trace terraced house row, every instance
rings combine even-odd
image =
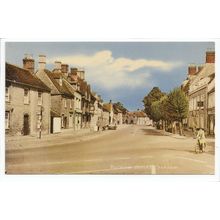
[[[183,82],[181,86],[183,90],[187,95],[189,99],[189,112],[188,117],[185,121],[185,126],[189,128],[194,130],[197,128],[203,128],[208,135],[215,135],[215,52],[212,48],[206,51],[204,64],[200,65],[191,64],[188,68],[187,79]]]
[[[38,137],[45,134],[62,132],[63,129],[71,129],[75,130],[86,129],[90,129],[96,131],[104,128],[109,125],[122,124],[123,122],[122,117],[127,112],[116,108],[113,102],[104,103],[101,96],[92,91],[91,87],[87,82],[85,78],[85,70],[77,68],[69,68],[69,64],[64,64],[59,61],[55,61],[53,70],[46,69],[46,55],[39,55],[39,58],[37,70],[35,70],[35,61],[31,55],[26,55],[23,60],[23,68],[7,63],[5,69],[6,73],[5,106],[5,127],[6,135],[30,135]]]

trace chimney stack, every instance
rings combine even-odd
[[[34,73],[34,68],[35,62],[31,54],[25,54],[25,56],[23,60],[23,68],[29,70],[33,75]]]
[[[55,61],[55,70],[61,71],[61,62],[59,61]]]
[[[85,72],[86,71],[82,70],[80,72],[80,77],[83,81],[85,78]]]
[[[70,69],[71,75],[77,75],[77,73],[78,69],[76,68],[72,68]]]
[[[46,56],[44,55],[39,55],[39,63],[38,61],[39,65],[39,70],[44,70],[46,66]]]
[[[68,74],[69,69],[69,65],[67,64],[61,64],[61,72],[67,76]]]
[[[213,50],[208,50],[206,53],[206,63],[215,63],[215,51]]]
[[[195,75],[197,72],[197,68],[195,64],[190,64],[188,67],[188,75]]]

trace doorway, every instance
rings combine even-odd
[[[29,121],[29,115],[27,114],[24,115],[23,126],[23,135],[29,135],[30,134]]]

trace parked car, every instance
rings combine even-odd
[[[111,130],[116,130],[117,128],[117,126],[115,125],[108,125],[108,129]]]

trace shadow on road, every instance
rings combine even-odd
[[[158,131],[153,129],[141,129],[144,133],[146,135],[160,136],[165,136],[165,135]]]

